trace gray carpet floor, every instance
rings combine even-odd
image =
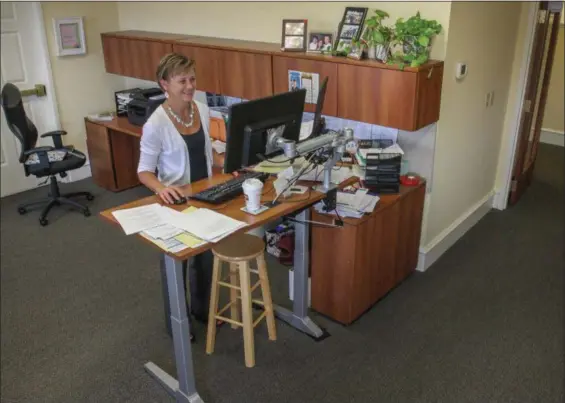
[[[197,386],[205,402],[475,402],[555,403],[564,401],[563,337],[564,177],[563,148],[542,145],[533,184],[518,204],[504,212],[491,211],[425,273],[415,273],[348,328],[313,313],[312,317],[332,334],[330,338],[318,343],[278,321],[278,341],[268,342],[265,325],[259,327],[256,336],[256,368],[244,367],[242,332],[223,327],[218,333],[215,355],[205,355],[205,328],[196,324],[197,343],[193,345]],[[64,191],[91,190],[97,197],[91,204],[92,218],[59,207],[50,216],[50,226],[39,227],[37,211],[21,217],[15,210],[18,202],[45,194],[45,188],[1,199],[1,398],[5,403],[148,402],[171,402],[172,398],[143,371],[143,364],[150,359],[174,374],[171,340],[165,330],[157,252],[96,217],[97,212],[148,194],[142,187],[116,194],[99,189],[89,179],[62,186]],[[288,306],[286,269],[270,261],[270,274],[275,302]]]

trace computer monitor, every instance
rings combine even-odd
[[[330,78],[326,77],[323,81],[320,87],[315,111],[313,127],[312,132],[309,138],[313,138],[320,135],[322,130],[322,120],[321,113],[323,108],[325,97],[328,80]]]
[[[224,166],[224,173],[230,173],[260,162],[259,154],[265,155],[267,147],[267,131],[281,127],[283,138],[298,142],[306,94],[306,89],[301,89],[232,105],[229,110],[228,117]]]

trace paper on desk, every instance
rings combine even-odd
[[[191,248],[195,248],[200,246],[206,243],[206,241],[204,241],[186,232],[183,232],[173,238]]]
[[[140,235],[152,242],[164,250],[173,253],[177,253],[183,250],[188,248],[188,246],[174,238],[172,238],[165,240],[153,238],[144,232],[143,231]]]
[[[226,147],[226,143],[223,142],[219,140],[214,140],[212,143],[212,147],[218,154],[222,154],[225,153]]]
[[[352,171],[349,167],[343,166],[338,169],[334,168],[331,173],[331,184],[339,184],[350,177],[354,176]],[[324,173],[322,167],[312,170],[303,175],[301,175],[300,180],[314,181],[318,182],[322,182]]]
[[[254,171],[275,174],[279,173],[283,171],[292,165],[292,166],[296,167],[301,165],[304,163],[305,159],[302,157],[297,158],[291,163],[285,155],[279,155],[269,159],[271,161],[263,161],[256,165],[253,169]]]
[[[128,235],[136,233],[152,228],[165,224],[165,222],[161,213],[162,206],[157,203],[128,209],[116,210],[112,214],[121,226],[125,233]]]
[[[184,214],[169,208],[164,208],[165,212],[164,217],[167,222],[190,233],[200,239],[211,242],[216,242],[248,224],[246,223],[205,208],[201,208],[188,214]]]
[[[313,120],[306,122],[302,122],[300,130],[299,139],[299,141],[302,141],[308,138],[312,133],[313,128],[314,120]]]

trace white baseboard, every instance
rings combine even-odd
[[[437,236],[426,246],[420,248],[417,270],[423,272],[425,271],[458,240],[482,218],[490,211],[493,206],[495,192],[493,190],[468,210]]]
[[[565,147],[565,134],[564,132],[551,129],[542,129],[541,131],[540,142],[544,143],[549,144]]]
[[[69,181],[69,182],[73,182],[88,178],[92,176],[89,162],[86,163],[81,167],[75,170],[69,171],[68,175]]]

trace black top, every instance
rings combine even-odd
[[[190,135],[182,135],[182,136],[186,143],[189,155],[190,171],[190,177],[191,183],[208,177],[208,172],[207,167],[205,135],[202,125],[201,125],[199,130],[195,133]]]

